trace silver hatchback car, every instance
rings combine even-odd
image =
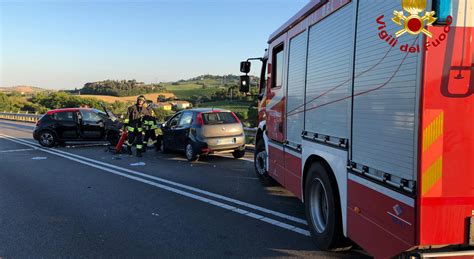
[[[242,158],[245,154],[245,136],[243,126],[238,117],[232,111],[215,108],[203,108],[201,109],[190,109],[179,112],[162,125],[163,139],[163,151],[166,152],[173,150],[184,151],[188,161],[195,161],[200,154],[209,154],[217,152],[231,151],[235,158]]]

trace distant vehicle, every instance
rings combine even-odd
[[[68,108],[52,110],[48,111],[37,123],[33,135],[34,139],[38,141],[43,147],[53,147],[59,143],[63,143],[67,141],[109,141],[112,145],[116,144],[119,138],[119,131],[122,125],[116,117],[104,107],[104,111],[86,108]]]
[[[195,161],[200,154],[210,154],[215,152],[232,151],[234,158],[242,158],[245,154],[245,136],[242,124],[236,115],[230,111],[216,108],[212,109],[192,109],[179,112],[170,118],[167,122],[162,125],[163,137],[163,151],[167,152],[171,150],[184,151],[188,161]]]

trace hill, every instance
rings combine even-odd
[[[235,75],[203,75],[185,80],[181,80],[174,82],[160,83],[166,90],[173,93],[180,99],[191,99],[192,96],[205,96],[209,97],[211,96],[220,90],[225,90],[231,87],[236,86],[240,84],[240,77]]]
[[[122,97],[150,93],[165,92],[165,89],[161,85],[155,84],[146,84],[142,82],[138,82],[135,80],[104,80],[106,81],[92,82],[86,83],[82,89],[77,92],[73,91],[70,93],[77,93],[89,95],[107,95],[111,96]]]
[[[0,92],[7,93],[18,93],[22,95],[26,95],[33,94],[41,92],[49,91],[53,91],[37,87],[31,86],[15,86],[13,87],[0,87]]]

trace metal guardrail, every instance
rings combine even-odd
[[[13,112],[9,112],[3,111],[5,112],[0,112],[0,119],[4,119],[8,120],[19,121],[35,123],[40,119],[42,115],[35,113],[30,113],[26,112],[22,113],[20,111],[15,113]]]
[[[246,128],[245,126],[244,130],[244,134],[245,132],[246,136],[251,137],[255,137],[257,132],[257,128]]]
[[[5,112],[0,112],[0,119],[29,122],[35,123],[40,119],[42,115],[36,113],[32,113],[24,112],[25,113],[17,112],[9,112],[3,111]],[[257,128],[244,128],[244,131],[247,137],[254,137],[256,136]]]

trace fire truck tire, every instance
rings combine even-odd
[[[330,179],[328,170],[320,163],[313,163],[308,170],[305,185],[305,191],[304,196],[306,217],[312,238],[317,247],[323,250],[337,250],[344,246],[345,240],[342,233],[342,219],[340,209],[339,195],[337,191],[336,183]]]
[[[267,170],[265,167],[266,165],[267,153],[265,149],[265,145],[263,139],[259,139],[256,144],[255,148],[254,159],[254,167],[256,175],[257,175],[263,184],[263,185],[267,186],[271,186],[275,183],[269,175]]]

